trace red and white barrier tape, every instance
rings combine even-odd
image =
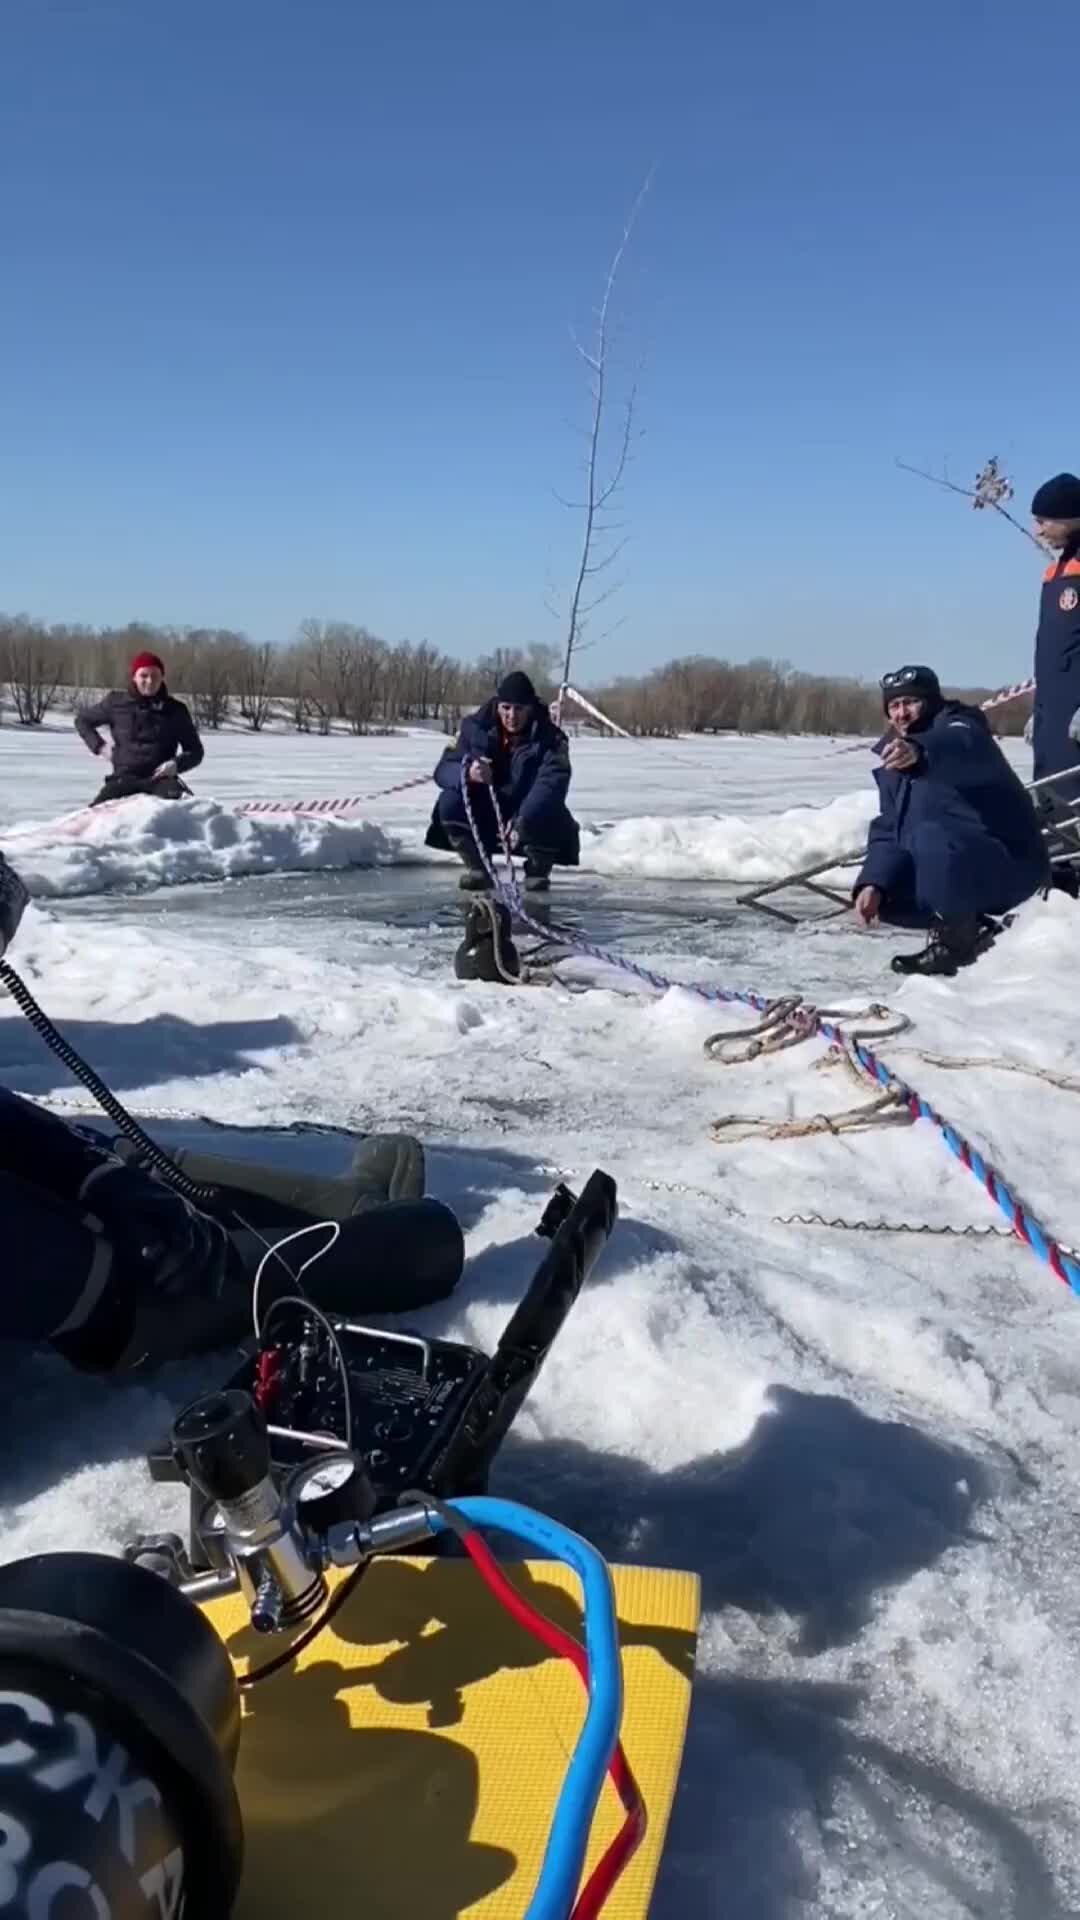
[[[1034,691],[1037,684],[1033,676],[1023,681],[1001,689],[980,704],[983,711],[988,710],[1022,697]]]
[[[230,810],[240,815],[263,814],[300,814],[331,815],[356,811],[376,801],[430,783],[432,776],[429,772],[368,795],[297,799],[285,801],[263,800],[239,801]]]

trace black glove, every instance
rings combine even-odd
[[[86,1322],[53,1339],[52,1345],[79,1371],[128,1372],[211,1348],[240,1337],[250,1287],[230,1285],[230,1246],[224,1227],[195,1208],[162,1181],[104,1154],[99,1166],[83,1184],[80,1199],[84,1214],[113,1250],[107,1286]]]
[[[29,899],[26,888],[15,870],[0,855],[0,958],[4,954],[17,931]]]
[[[188,1203],[179,1193],[145,1171],[109,1158],[86,1180],[79,1197],[85,1212],[99,1219],[125,1273],[129,1275],[137,1291],[172,1297],[193,1293],[209,1299],[219,1295],[224,1283],[229,1244],[224,1227]]]

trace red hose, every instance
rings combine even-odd
[[[609,1775],[626,1812],[625,1821],[578,1896],[569,1920],[595,1920],[617,1881],[643,1839],[647,1825],[647,1813],[642,1798],[620,1740],[609,1764]],[[462,1530],[460,1537],[478,1571],[502,1606],[550,1650],[571,1662],[587,1687],[589,1676],[588,1661],[584,1647],[534,1607],[514,1587],[478,1532]]]

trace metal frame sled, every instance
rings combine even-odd
[[[1060,771],[1030,784],[1026,790],[1033,795],[1042,824],[1043,836],[1047,844],[1052,868],[1072,868],[1080,875],[1080,767]],[[1073,794],[1061,794],[1057,790],[1063,782],[1072,782],[1076,790]]]
[[[851,907],[851,892],[841,893],[838,888],[822,883],[818,875],[858,867],[865,856],[863,851],[839,855],[762,884],[736,896],[736,905],[747,906],[791,926],[820,923],[837,917]],[[1026,790],[1036,803],[1052,869],[1072,868],[1080,878],[1080,792],[1069,798],[1055,790],[1068,781],[1080,788],[1080,769],[1067,769],[1026,785]],[[798,888],[830,903],[830,911],[814,915],[794,913],[767,902],[765,897]]]
[[[797,926],[808,918],[765,903],[765,896],[798,887],[833,904],[831,911],[813,916],[814,920],[829,920],[848,910],[851,904],[850,894],[824,884],[817,879],[818,875],[857,866],[864,856],[859,852],[829,859],[762,884],[736,897],[736,905],[750,907],[792,926]]]

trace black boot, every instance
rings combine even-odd
[[[529,893],[547,891],[550,886],[550,875],[554,857],[545,849],[527,847],[525,851],[524,876],[525,891]]]
[[[465,891],[489,891],[492,887],[492,882],[481,860],[472,836],[450,831],[448,837],[452,849],[461,861],[465,869],[459,880],[459,887]]]
[[[926,947],[916,953],[893,956],[891,969],[898,974],[953,977],[960,968],[971,964],[993,944],[999,927],[988,915],[971,915],[934,917]]]

